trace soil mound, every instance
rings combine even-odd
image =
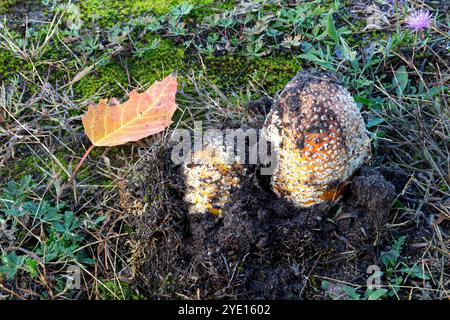
[[[133,174],[127,191],[135,197],[134,203],[129,210],[128,222],[131,227],[135,253],[132,260],[139,276],[139,285],[150,297],[165,298],[199,298],[286,299],[321,298],[320,284],[322,279],[333,279],[365,284],[368,276],[366,272],[369,265],[376,264],[376,247],[384,235],[383,228],[388,218],[391,205],[395,195],[394,185],[385,179],[379,171],[370,167],[364,167],[350,180],[342,199],[335,203],[327,203],[304,209],[296,208],[289,203],[279,199],[270,190],[265,177],[259,176],[257,168],[252,168],[241,187],[233,193],[231,201],[224,209],[220,218],[210,214],[189,214],[183,199],[184,187],[179,166],[172,165],[169,149],[161,148],[147,155]]]

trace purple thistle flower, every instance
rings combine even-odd
[[[407,27],[408,27],[416,31],[423,29],[429,28],[432,18],[432,16],[430,12],[426,10],[422,10],[415,11],[409,14],[406,20]]]

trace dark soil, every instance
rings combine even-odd
[[[33,20],[38,21],[43,21],[43,19],[49,12],[45,12],[45,8],[39,0],[18,0],[8,7],[8,17],[7,24],[11,26],[26,27],[26,22],[21,25],[17,25],[18,21],[22,21],[21,22]]]
[[[268,188],[266,182],[258,176],[256,168],[247,177],[241,188],[234,193],[232,201],[224,209],[221,219],[210,214],[198,215],[189,215],[183,199],[184,186],[179,172],[180,168],[171,164],[169,150],[162,148],[153,153],[143,156],[142,164],[133,174],[132,182],[129,186],[129,193],[138,198],[138,210],[128,207],[129,215],[128,221],[133,231],[133,238],[140,252],[139,257],[133,259],[138,275],[140,291],[153,298],[248,298],[285,299],[322,298],[321,281],[328,278],[364,285],[368,276],[366,272],[369,265],[378,264],[377,249],[385,234],[384,230],[395,195],[395,187],[376,168],[363,167],[351,180],[342,199],[335,204],[327,203],[304,209],[296,208],[275,196]],[[396,175],[386,175],[392,179]]]

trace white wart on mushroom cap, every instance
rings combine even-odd
[[[238,162],[233,152],[227,152],[223,144],[213,141],[202,148],[204,149],[191,153],[191,160],[183,165],[182,172],[186,187],[184,200],[189,204],[189,213],[194,214],[210,213],[215,215],[220,216],[224,207],[229,201],[233,190],[239,187],[243,179],[246,170],[243,165]]]
[[[267,139],[275,142],[278,147],[276,154],[277,158],[277,163],[271,179],[272,190],[280,197],[288,200],[301,207],[306,207],[326,201],[334,201],[338,196],[340,190],[339,186],[346,180],[365,162],[370,158],[370,140],[368,136],[364,121],[351,95],[332,74],[306,71],[301,71],[289,82],[279,96],[275,105],[267,117],[263,132]]]

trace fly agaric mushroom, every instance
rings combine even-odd
[[[192,153],[189,162],[185,162],[182,169],[186,188],[184,200],[189,204],[189,213],[193,214],[200,213],[209,213],[220,216],[223,208],[230,198],[232,190],[238,187],[241,183],[244,177],[245,169],[242,164],[237,163],[236,158],[231,152],[227,152],[222,144],[212,141],[202,149]]]
[[[327,73],[319,73],[315,71],[301,71],[289,82],[279,96],[277,102],[266,119],[263,132],[267,140],[273,141],[277,147],[276,153],[277,161],[271,179],[272,190],[280,197],[288,200],[300,207],[306,207],[326,201],[333,201],[337,199],[340,193],[342,184],[370,157],[370,142],[363,119],[351,95],[340,83],[334,75]]]

